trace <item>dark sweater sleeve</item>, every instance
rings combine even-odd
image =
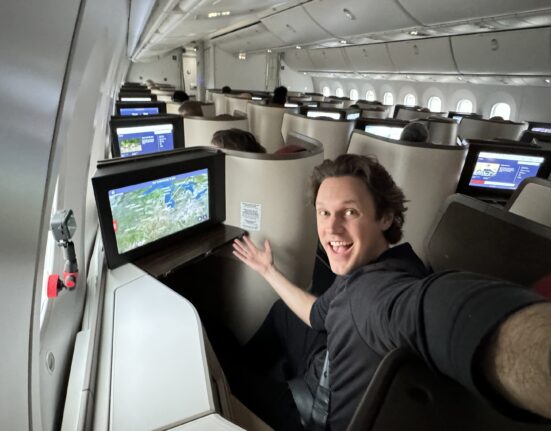
[[[337,292],[336,283],[334,282],[333,284],[324,294],[317,298],[312,307],[310,313],[310,324],[312,328],[318,331],[326,331],[325,324],[325,319],[327,315],[331,302],[334,298]]]

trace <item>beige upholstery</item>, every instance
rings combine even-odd
[[[201,106],[202,111],[204,116],[207,117],[213,117],[216,115],[215,111],[215,107],[214,103],[202,103]]]
[[[251,99],[240,97],[226,96],[228,113],[231,115],[235,115],[235,111],[238,111],[246,113],[247,111],[247,106],[251,101]]]
[[[551,181],[535,177],[524,179],[507,203],[506,209],[511,212],[537,222],[546,226],[551,227]]]
[[[249,130],[255,137],[258,142],[265,147],[268,153],[272,153],[285,144],[281,133],[281,129],[283,114],[287,111],[284,107],[268,105],[263,105],[252,102],[247,105],[247,115],[249,123]]]
[[[179,108],[182,102],[178,102],[170,101],[171,102],[166,102],[166,110],[167,114],[179,114],[178,108]]]
[[[313,206],[309,204],[307,197],[307,187],[308,179],[314,167],[321,163],[323,159],[322,148],[318,147],[313,151],[282,155],[249,153],[225,150],[226,156],[226,224],[245,228],[255,243],[262,246],[265,239],[270,239],[276,267],[294,283],[303,288],[308,288],[312,278],[317,242],[315,212]],[[240,262],[232,258],[232,264],[223,278],[226,290],[231,300],[233,319],[229,324],[240,340],[245,341],[253,334],[263,320],[277,296],[272,289],[260,276]]]
[[[216,131],[234,128],[240,129],[248,131],[248,124],[246,118],[238,117],[233,117],[233,119],[218,119],[211,117],[184,117],[184,126],[185,144],[186,148],[197,146],[210,146],[212,137]]]
[[[284,138],[286,145],[289,132],[296,132],[318,140],[322,143],[324,150],[324,158],[333,159],[339,155],[346,153],[350,136],[354,129],[355,122],[352,120],[328,120],[317,118],[311,118],[303,115],[290,113],[284,113],[281,131]]]
[[[315,101],[320,102],[324,100],[326,98],[321,94],[310,94],[307,96],[311,97],[311,101]]]
[[[483,119],[477,119],[464,117],[461,121],[458,127],[458,135],[463,139],[494,139],[498,138],[516,140],[520,138],[522,131],[526,130],[528,126],[527,123],[521,122],[520,123],[514,122]]]
[[[215,107],[215,114],[217,115],[229,113],[228,109],[228,105],[227,101],[226,94],[222,93],[212,92],[212,97]]]
[[[422,259],[424,251],[423,246],[425,237],[431,226],[439,208],[447,196],[455,192],[467,153],[467,148],[458,146],[411,143],[379,137],[356,130],[351,137],[348,153],[376,156],[379,161],[388,171],[394,179],[397,185],[402,188],[408,202],[404,230],[404,241],[409,242]]]
[[[440,145],[456,145],[456,142],[458,126],[456,122],[451,119],[437,118],[428,117],[429,118],[418,121],[425,124],[429,132],[429,142]]]

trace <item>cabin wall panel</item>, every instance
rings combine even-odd
[[[282,63],[283,68],[280,72],[280,84],[286,87],[289,91],[308,92],[313,92],[314,87],[312,78],[308,75],[298,72],[289,67],[283,62]]]
[[[180,48],[168,53],[156,61],[148,62],[136,62],[131,64],[126,79],[127,81],[138,82],[143,82],[149,79],[151,79],[156,82],[173,85],[177,88],[181,88],[181,63],[182,49]]]
[[[261,23],[260,23],[229,34],[215,39],[213,41],[220,49],[235,54],[241,52],[247,52],[280,46],[284,43],[277,35],[272,33]]]
[[[266,86],[265,79],[267,61],[266,54],[248,55],[246,60],[240,60],[234,55],[228,53],[214,46],[214,87],[220,88],[228,84],[233,89],[243,89],[264,91]]]

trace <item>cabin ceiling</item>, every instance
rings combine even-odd
[[[216,46],[231,54],[264,52],[269,49],[275,51],[289,51],[299,44],[309,52],[315,64],[316,48],[349,47],[395,41],[411,41],[429,37],[448,36],[546,26],[551,26],[551,2],[547,0],[460,0],[288,0],[131,0],[130,9],[128,54],[133,61],[152,61],[176,48],[202,42]],[[217,17],[209,18],[209,13],[219,13]]]

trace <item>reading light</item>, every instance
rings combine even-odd
[[[272,50],[271,49],[267,49],[267,53],[272,53]]]
[[[216,12],[209,12],[207,15],[208,18],[215,18],[223,16],[228,16],[232,13],[229,11],[218,11]]]
[[[419,34],[417,30],[413,30],[408,33],[413,36],[417,36]]]
[[[459,76],[458,75],[457,80],[462,81],[463,79],[463,78]]]
[[[343,44],[347,44],[347,41],[345,40],[340,40],[340,43]]]
[[[298,45],[297,44],[296,49],[300,50],[298,49],[302,49],[302,47]]]
[[[246,53],[244,52],[240,52],[238,55],[238,59],[241,60],[246,60]]]
[[[545,82],[548,84],[551,83],[551,79],[547,78],[546,80],[545,78]]]

